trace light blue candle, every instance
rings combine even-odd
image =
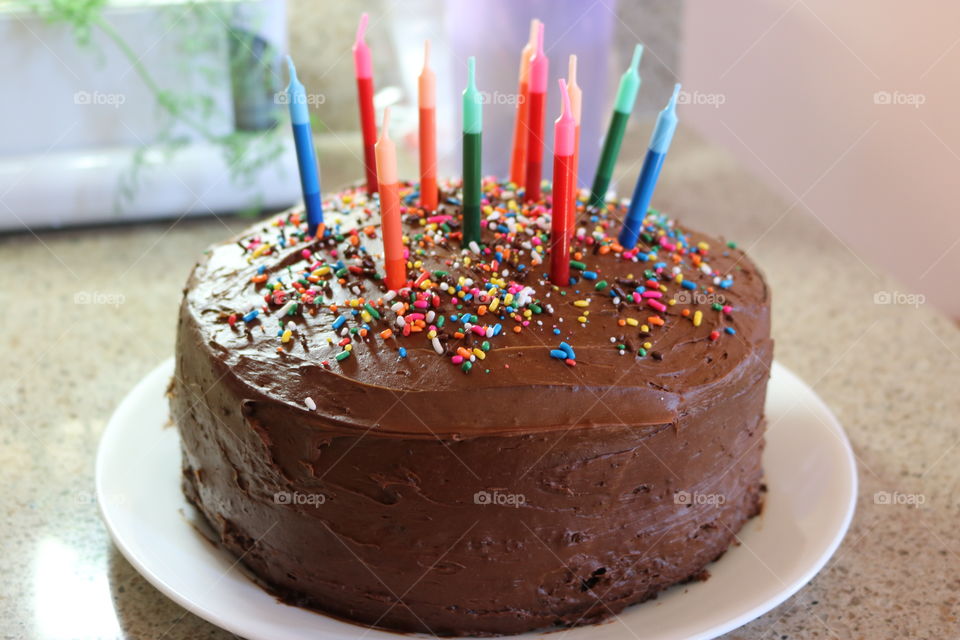
[[[300,178],[308,225],[308,232],[314,236],[323,219],[319,172],[312,137],[307,99],[304,85],[298,81],[293,60],[287,56],[290,80],[287,90],[287,95],[297,156]]]
[[[666,154],[669,148],[678,123],[675,106],[681,85],[676,84],[672,95],[667,105],[658,115],[647,153],[618,239],[620,244],[626,249],[633,249],[636,245]]]

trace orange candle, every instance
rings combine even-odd
[[[381,226],[387,287],[392,290],[401,289],[406,283],[406,272],[403,248],[396,152],[395,146],[388,133],[390,107],[385,109],[381,134],[375,145],[375,154],[380,198]]]
[[[436,210],[438,203],[436,144],[436,81],[435,74],[429,67],[430,41],[426,40],[424,48],[424,61],[418,84],[419,124],[420,172],[420,196],[422,208],[431,212]]]
[[[525,177],[525,171],[529,109],[529,86],[530,60],[535,49],[539,20],[533,19],[530,26],[530,33],[528,41],[522,50],[519,74],[519,83],[517,97],[516,122],[514,131],[510,171],[510,180],[517,185],[522,185]]]
[[[576,229],[577,195],[579,188],[578,176],[581,122],[582,92],[577,83],[577,56],[572,54],[569,59],[567,86],[567,91],[570,98],[571,110],[575,125],[574,152],[571,164],[572,174],[572,187],[569,192],[572,199],[569,211],[572,217],[567,228],[572,238]]]

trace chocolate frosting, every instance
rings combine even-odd
[[[702,575],[704,566],[724,552],[740,525],[759,510],[764,396],[772,354],[768,290],[761,274],[743,252],[654,213],[635,257],[612,242],[623,206],[587,213],[574,245],[577,283],[561,289],[548,284],[541,245],[549,228],[549,201],[533,206],[515,205],[503,185],[487,184],[483,254],[462,250],[458,240],[459,209],[455,191],[435,215],[409,207],[404,220],[410,254],[408,275],[429,303],[441,355],[425,329],[403,337],[391,307],[407,297],[388,299],[376,269],[382,260],[376,203],[349,189],[328,203],[326,237],[306,239],[296,211],[281,214],[208,251],[188,280],[180,316],[172,410],[183,437],[185,492],[218,531],[222,543],[286,600],[370,625],[445,635],[515,633],[555,624],[571,625],[600,620],[677,582]],[[469,373],[450,361],[460,347],[475,355]],[[550,355],[563,340],[576,354],[570,363]],[[490,310],[492,297],[514,290],[513,303]],[[462,326],[464,313],[488,332],[483,336]],[[284,321],[298,325],[283,342]],[[642,293],[658,294],[659,312]],[[337,360],[348,337],[350,355]]]

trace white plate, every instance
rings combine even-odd
[[[774,363],[767,398],[768,433],[764,461],[768,491],[763,514],[749,522],[740,533],[741,545],[732,547],[719,561],[709,566],[710,580],[672,588],[655,600],[628,608],[612,623],[560,631],[548,637],[569,640],[711,638],[731,630],[763,614],[794,594],[823,567],[846,533],[855,508],[857,481],[854,456],[842,427],[814,391],[784,367]],[[281,603],[247,578],[232,555],[214,548],[195,528],[196,512],[181,495],[179,438],[176,429],[169,425],[165,391],[173,369],[172,358],[155,369],[134,388],[115,411],[101,439],[96,466],[96,491],[106,524],[119,550],[148,581],[184,608],[217,625],[251,640],[349,639],[361,635],[360,627]],[[371,629],[365,637],[395,640],[407,636]],[[543,637],[542,632],[518,637]]]

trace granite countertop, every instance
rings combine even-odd
[[[773,611],[729,634],[729,638],[811,638],[960,637],[960,544],[956,535],[960,481],[960,329],[934,309],[900,295],[903,288],[867,263],[814,217],[764,187],[723,153],[687,132],[679,132],[655,199],[686,223],[739,242],[765,271],[773,288],[776,358],[814,387],[845,425],[859,464],[860,493],[853,525],[837,553],[809,585]],[[93,475],[98,439],[112,411],[135,382],[172,354],[178,304],[186,275],[205,247],[248,225],[248,219],[224,217],[66,232],[27,233],[0,239],[0,276],[6,370],[0,382],[0,423],[3,427],[0,545],[0,637],[34,639],[87,638],[226,638],[232,636],[185,611],[150,586],[114,548],[100,518],[94,496]],[[922,505],[876,504],[873,495],[880,490],[922,496]],[[626,148],[621,166],[630,189],[643,150]],[[888,294],[900,304],[880,304]]]

